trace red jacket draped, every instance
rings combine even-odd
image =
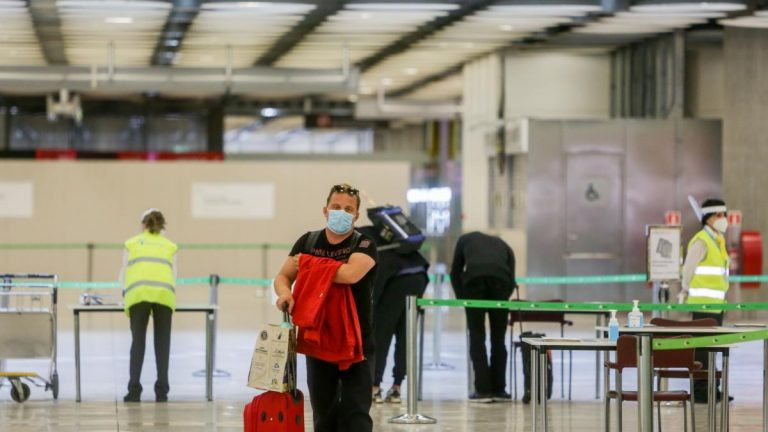
[[[332,259],[313,256],[308,254],[301,254],[299,258],[299,269],[293,292],[295,302],[293,310],[293,322],[298,327],[297,340],[297,352],[325,361],[338,364],[340,370],[346,370],[353,364],[363,360],[362,339],[357,312],[350,285],[334,283],[333,279],[338,269],[344,263]]]

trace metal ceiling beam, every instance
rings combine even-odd
[[[417,43],[427,38],[437,32],[493,4],[497,0],[469,0],[462,3],[460,7],[419,27],[418,29],[404,36],[370,56],[362,60],[358,65],[363,72],[382,62],[387,58],[405,51]]]
[[[341,10],[347,2],[339,0],[316,0],[317,7],[305,16],[303,20],[282,36],[272,45],[268,51],[255,61],[255,66],[271,66],[283,56],[289,52],[325,21],[327,18]]]
[[[68,63],[64,48],[64,43],[61,31],[61,22],[55,0],[29,0],[28,5],[29,10],[42,53],[48,64],[53,65],[67,65]]]
[[[182,47],[184,39],[192,23],[200,11],[202,0],[173,0],[173,5],[167,17],[166,22],[159,36],[152,58],[152,65],[157,66],[166,66],[171,65],[175,57]]]

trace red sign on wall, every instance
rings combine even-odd
[[[727,216],[727,218],[729,226],[736,226],[740,227],[742,224],[742,212],[738,210],[729,210]]]
[[[668,225],[681,225],[681,213],[682,212],[674,210],[676,211],[666,211],[665,214],[665,224]]]

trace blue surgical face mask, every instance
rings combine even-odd
[[[354,216],[350,214],[343,210],[328,210],[328,217],[327,226],[330,230],[336,234],[344,234],[350,231],[352,228]]]

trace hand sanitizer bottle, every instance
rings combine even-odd
[[[643,327],[644,323],[644,318],[643,314],[639,309],[638,305],[640,300],[633,300],[634,305],[632,311],[628,315],[628,327],[633,328],[639,328]]]
[[[616,316],[617,310],[610,310],[611,316],[608,327],[609,331],[608,332],[608,337],[610,341],[617,341],[619,336],[619,324]]]

